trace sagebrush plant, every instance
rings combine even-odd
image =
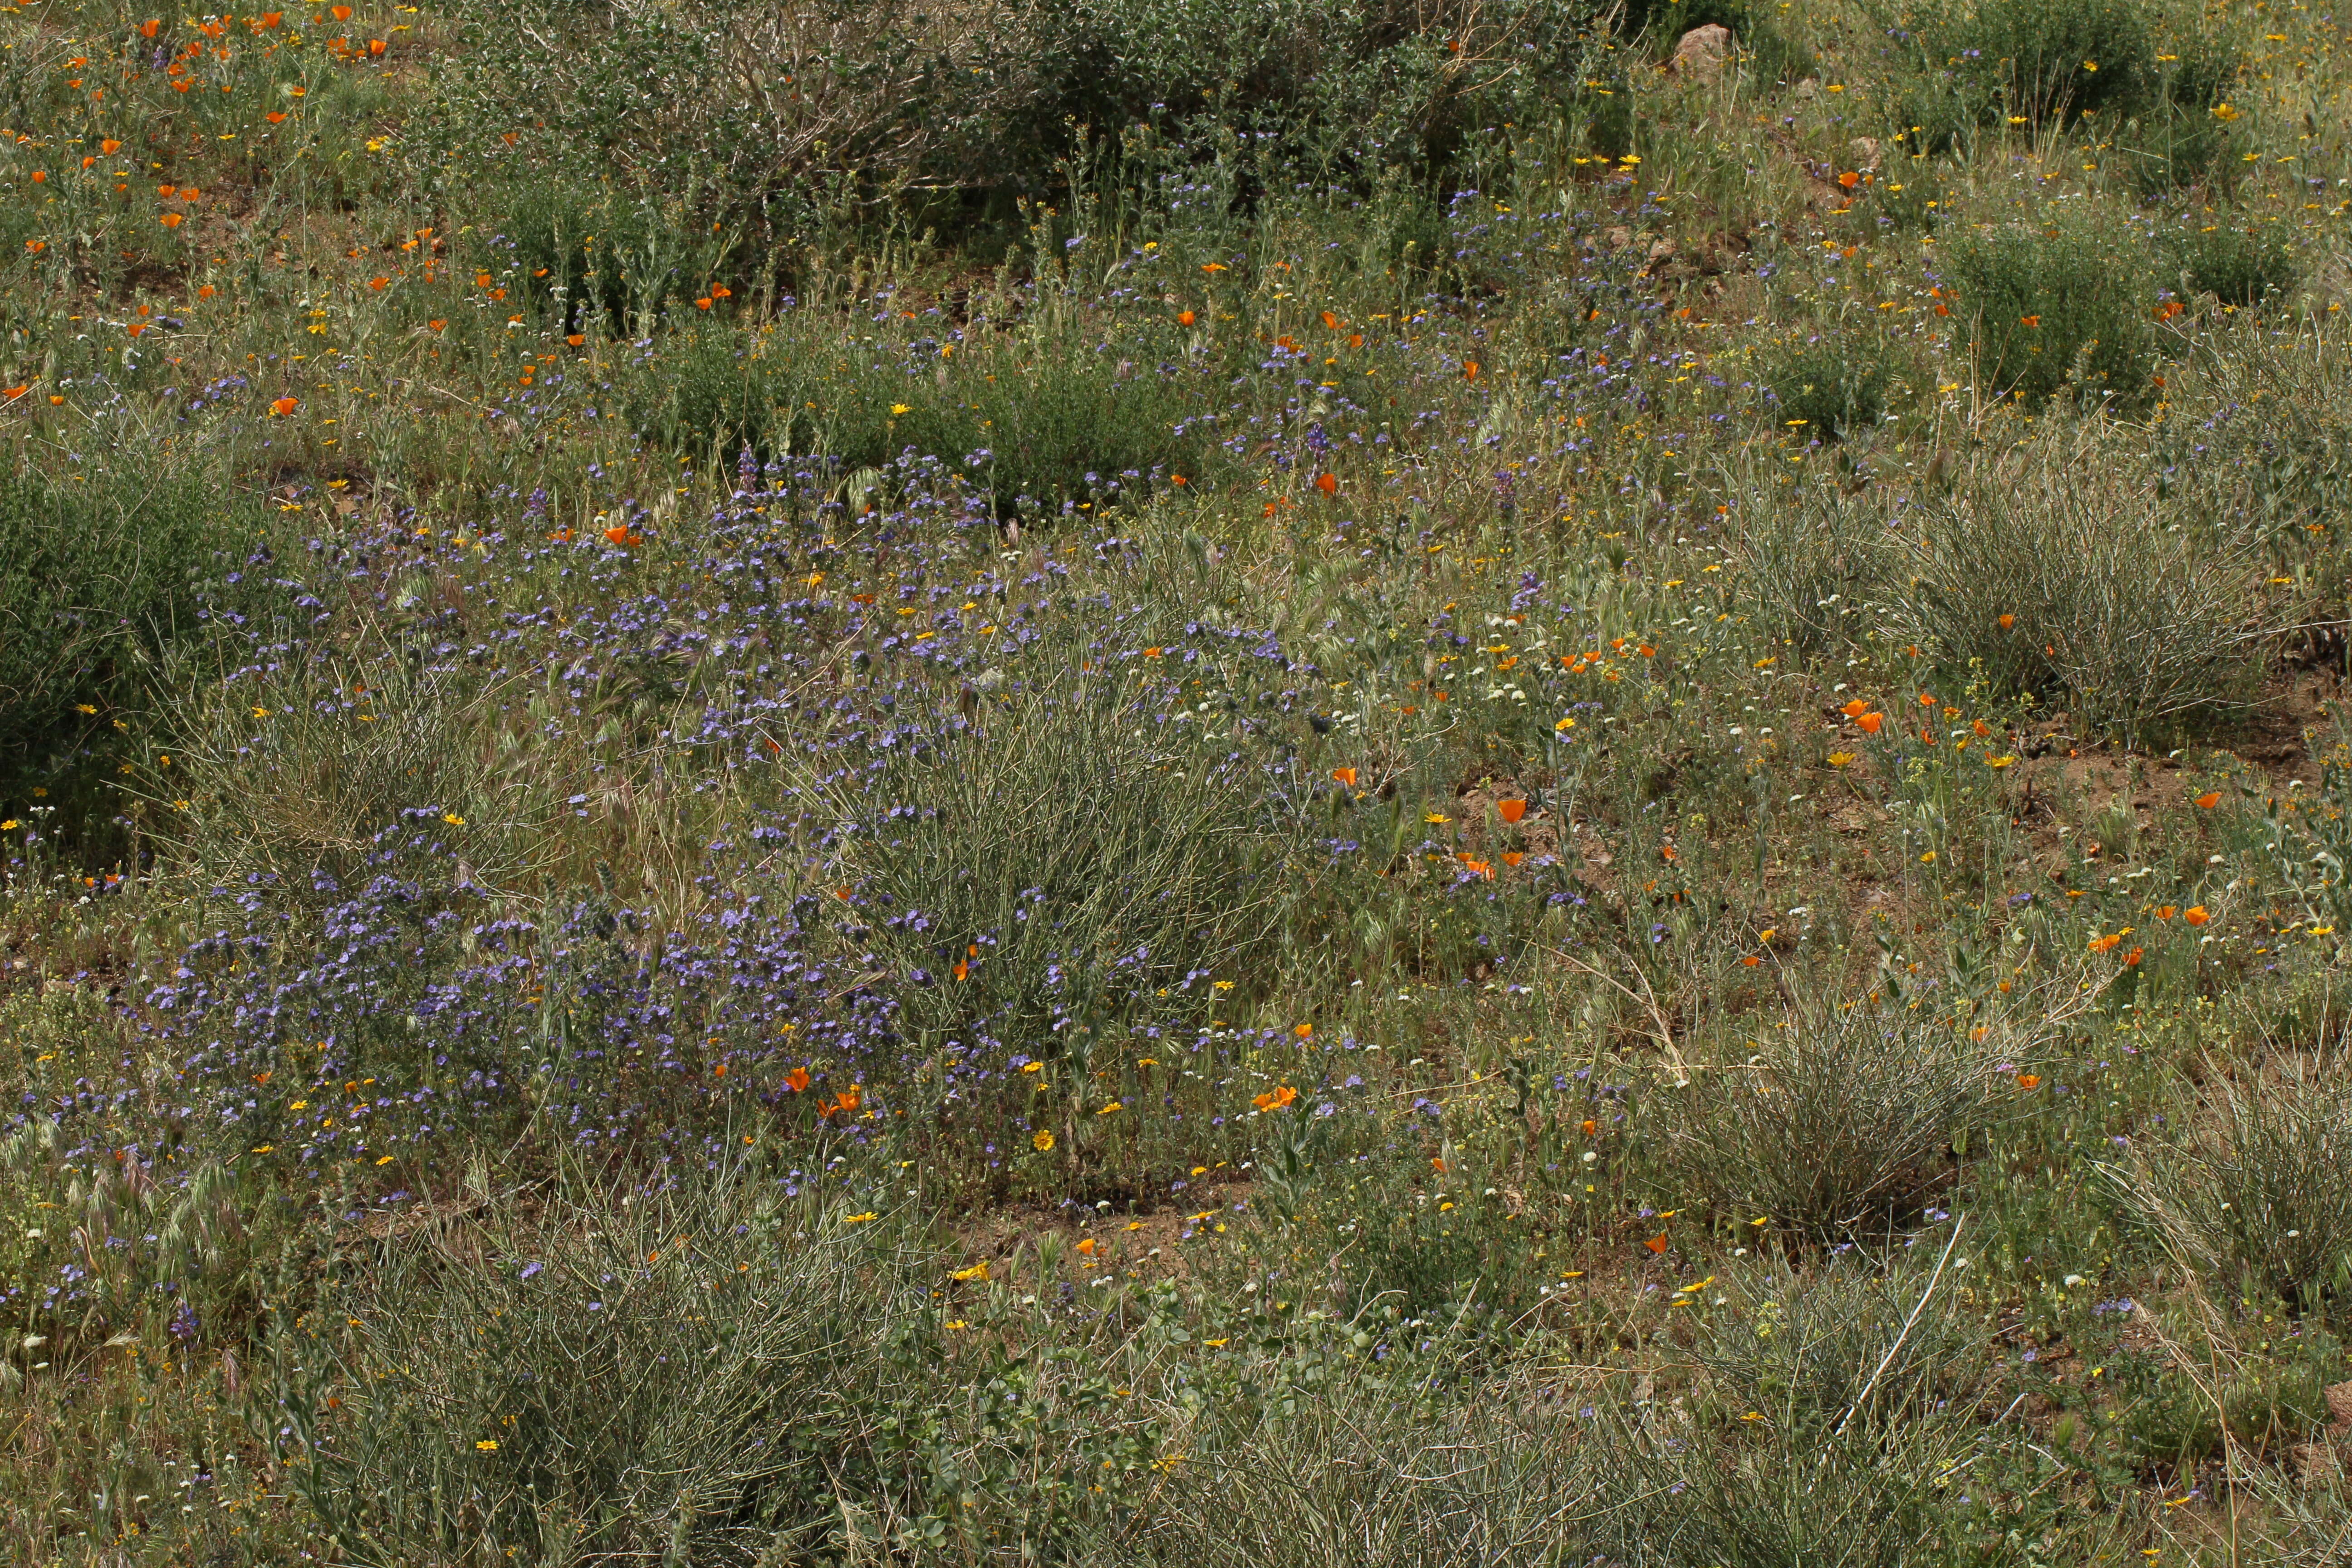
[[[120,461],[91,465],[97,471],[68,478],[16,455],[0,479],[0,741],[13,752],[81,726],[74,714],[142,700],[141,680],[193,633],[203,591],[241,567],[256,514],[201,468],[157,451],[153,467]]]
[[[2249,307],[2292,289],[2298,277],[2297,263],[2282,236],[2221,226],[2184,226],[2179,231],[2166,237],[2166,248],[2179,268],[2180,291],[2189,297],[2209,293],[2225,305]]]
[[[1990,1057],[1965,1031],[1871,1003],[1814,1000],[1783,1018],[1757,1043],[1748,1060],[1730,1059],[1664,1090],[1669,1141],[1681,1178],[1707,1194],[1738,1225],[1759,1219],[1823,1241],[1881,1237],[1910,1220],[1954,1178],[1952,1145],[1988,1116]]]

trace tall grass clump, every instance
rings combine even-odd
[[[2210,1115],[2192,1120],[2175,1135],[2142,1141],[2127,1161],[2103,1167],[2126,1214],[2184,1266],[2229,1288],[2248,1280],[2304,1311],[2339,1310],[2352,1282],[2352,1191],[2340,1177],[2352,1157],[2352,1101],[2326,1063],[2311,1063],[2272,1083],[2248,1083],[2222,1078]]]
[[[137,679],[158,672],[161,656],[194,630],[202,588],[235,568],[221,557],[247,517],[237,505],[181,465],[165,462],[134,473],[108,464],[71,478],[22,466],[0,477],[0,749],[13,749],[68,726],[77,704],[101,705],[130,695]]]
[[[1900,579],[1885,585],[1895,633],[1933,646],[1947,665],[1990,680],[1996,688],[2067,701],[2087,721],[2134,734],[2158,732],[2246,711],[2255,697],[2264,644],[2277,634],[2272,612],[2246,609],[2263,602],[2266,569],[2256,549],[2241,535],[2180,509],[2091,458],[2040,449],[2000,464],[1978,481],[1907,513],[1904,533],[1912,549],[1895,566]]]
[[[1173,724],[1135,702],[1130,678],[1110,673],[995,693],[1010,678],[999,669],[984,672],[973,725],[959,735],[908,749],[827,798],[837,822],[829,869],[851,896],[846,939],[894,981],[899,1024],[916,1050],[957,1078],[981,1065],[1002,1070],[1006,1051],[1029,1059],[1066,1059],[1082,1075],[1097,1055],[1115,1060],[1118,1040],[1206,1006],[1213,981],[1261,985],[1279,924],[1278,872],[1292,844],[1288,827],[1265,805],[1263,761],[1246,739],[1202,733],[1231,717],[1181,716]]]
[[[341,1552],[364,1563],[666,1561],[750,1563],[805,1551],[841,1523],[834,1489],[898,1359],[886,1349],[920,1319],[923,1301],[888,1226],[738,1168],[677,1187],[647,1187],[539,1205],[482,1191],[477,1217],[388,1237],[316,1334],[290,1331],[277,1346],[296,1463],[288,1473]]]
[[[1856,1003],[1809,1005],[1769,1033],[1747,1062],[1728,1061],[1668,1090],[1667,1142],[1681,1175],[1744,1225],[1759,1217],[1819,1240],[1877,1237],[1914,1216],[1953,1176],[1952,1140],[1983,1121],[1990,1059],[1958,1029],[1921,1022],[1915,1014]]]

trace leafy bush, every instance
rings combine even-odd
[[[2224,224],[2179,231],[2167,237],[2166,249],[2179,266],[2183,294],[2210,294],[2225,305],[2253,306],[2268,296],[2292,288],[2300,273],[2291,251],[2278,233],[2260,234]]]
[[[833,336],[826,322],[788,315],[779,331],[757,340],[715,328],[682,334],[656,355],[632,407],[638,427],[677,447],[811,452],[836,460],[845,472],[898,470],[903,458],[936,458],[992,495],[1003,515],[1142,495],[1174,471],[1193,479],[1215,454],[1205,434],[1190,428],[1212,395],[1206,363],[1148,323],[1108,327],[1088,339],[1043,332],[948,345],[925,335],[877,343]]]
[[[1861,349],[1853,342],[1822,339],[1789,352],[1766,374],[1779,424],[1801,439],[1813,437],[1827,441],[1870,430],[1884,416],[1891,372],[1884,357]]]
[[[1854,1004],[1809,1006],[1779,1028],[1748,1064],[1727,1063],[1670,1092],[1666,1135],[1686,1178],[1744,1223],[1759,1215],[1822,1241],[1880,1237],[1916,1210],[1949,1176],[1948,1144],[1982,1119],[1990,1059],[1957,1029],[1923,1023],[1908,1013]]]
[[[1885,589],[1893,631],[1907,641],[1931,643],[1948,666],[1988,678],[2000,689],[2065,697],[2085,720],[2137,734],[2243,710],[2252,700],[2262,662],[2253,656],[2273,634],[2260,612],[2265,567],[2242,538],[2206,526],[2112,475],[2071,472],[2063,458],[2044,452],[1997,468],[1975,486],[1917,509],[1910,558],[1893,563]]]
[[[764,7],[719,0],[678,5],[624,5],[607,13],[546,2],[522,16],[507,8],[477,10],[466,21],[470,68],[437,82],[438,137],[584,189],[609,175],[623,193],[688,192],[694,211],[763,240],[816,237],[888,198],[952,190],[1035,196],[1059,184],[1080,128],[1119,128],[1150,118],[1213,133],[1272,136],[1423,169],[1444,163],[1474,125],[1515,119],[1514,102],[1574,89],[1592,8],[1575,0],[1517,0],[1495,7],[1456,0],[1408,14],[1376,0],[1181,1],[1063,0],[953,9],[899,0],[856,5],[813,0]],[[523,123],[532,144],[509,156],[500,140]],[[1479,68],[1508,58],[1512,69]]]
[[[2067,387],[2087,399],[2115,399],[2133,405],[2148,396],[2158,361],[2153,318],[2157,291],[2151,257],[2143,247],[2119,242],[2115,226],[2074,212],[2056,212],[2043,221],[1969,234],[1948,242],[1948,279],[1958,287],[1958,304],[1969,321],[1979,374],[1986,394],[2038,406]]]
[[[2221,1079],[2212,1118],[2171,1138],[2145,1141],[2127,1163],[2102,1166],[2128,1215],[2189,1268],[2231,1284],[2244,1274],[2301,1310],[2315,1310],[2327,1302],[2341,1302],[2352,1280],[2352,1191],[2340,1177],[2352,1157],[2352,1100],[2328,1068],[2314,1066],[2270,1085],[2249,1086]]]

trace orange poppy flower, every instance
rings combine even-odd
[[[1335,330],[1340,325],[1339,320],[1333,312],[1327,310],[1321,313],[1320,319],[1327,329]]]
[[[391,280],[388,277],[378,276],[368,280],[371,290],[381,291],[387,288]]]
[[[1338,485],[1336,476],[1327,472],[1318,476],[1314,482],[1317,489],[1328,497],[1335,497]]]
[[[2157,908],[2154,912],[2158,920],[2168,921],[2178,912],[2176,906],[2168,905],[2163,905]]]
[[[697,298],[694,302],[698,309],[707,311],[712,310],[714,302],[712,299],[709,297]]]
[[[101,152],[106,154],[110,155],[119,151],[121,145],[121,140],[107,138],[100,141]]]
[[[838,1100],[839,1108],[846,1111],[853,1111],[858,1109],[862,1100],[862,1086],[854,1084],[848,1088],[841,1091]]]
[[[385,53],[388,46],[386,40],[377,39],[371,39],[368,47],[370,55],[379,57]]]
[[[1587,1137],[1597,1135],[1598,1130],[1598,1124],[1596,1120],[1587,1119],[1580,1123],[1580,1131]]]
[[[200,300],[209,300],[215,297],[217,291],[215,286],[209,284],[204,284],[196,290],[196,297]]]
[[[2031,1090],[2038,1087],[2041,1079],[2038,1075],[2027,1073],[2019,1073],[2014,1079],[2021,1089]]]
[[[1849,171],[1839,174],[1837,182],[1842,188],[1851,191],[1860,183],[1860,173],[1853,171]]]
[[[1644,1247],[1654,1254],[1662,1255],[1668,1249],[1669,1241],[1666,1234],[1662,1234],[1647,1239],[1643,1243]]]
[[[1077,1243],[1076,1249],[1080,1255],[1093,1257],[1099,1249],[1099,1244],[1097,1238],[1087,1237]]]
[[[604,531],[604,537],[611,543],[617,547],[627,547],[641,542],[641,536],[635,534],[625,525],[614,525]]]
[[[1464,371],[1464,376],[1465,380],[1475,381],[1478,375],[1481,368],[1477,361],[1470,361],[1465,363]]]
[[[1196,320],[1195,313],[1189,310],[1179,311],[1177,318],[1180,325],[1189,328],[1192,326]]]
[[[967,979],[969,973],[969,965],[968,961],[959,960],[954,966],[952,973],[957,982],[961,982]]]
[[[2220,804],[2221,797],[2219,791],[2207,793],[2196,798],[2194,805],[2202,809],[2212,809]]]
[[[1883,724],[1884,715],[1878,712],[1865,712],[1856,718],[1855,722],[1865,733],[1874,734],[1878,733]]]
[[[1850,719],[1858,719],[1868,710],[1868,704],[1857,699],[1845,704],[1838,710]]]
[[[2200,905],[2190,907],[2183,912],[2182,918],[2191,927],[2200,927],[2210,921],[2210,916],[2204,907]]]
[[[16,386],[0,390],[0,401],[12,403],[26,395],[30,389],[29,384],[20,384]]]
[[[1524,799],[1505,799],[1497,804],[1497,811],[1506,823],[1515,825],[1524,818],[1528,804]]]
[[[1751,968],[1759,966],[1762,961],[1759,956],[1751,954],[1743,956],[1740,961],[1743,966]]]
[[[2021,324],[2029,328],[2039,328],[2039,314],[2026,315],[2021,318]]]
[[[1332,779],[1350,788],[1354,788],[1358,781],[1358,770],[1353,767],[1346,767],[1333,770],[1331,775]]]
[[[271,110],[265,113],[265,120],[272,126],[281,123],[288,118],[284,111]]]
[[[1364,341],[1362,332],[1351,333],[1348,341],[1350,348],[1361,348]]]
[[[1504,851],[1500,857],[1507,867],[1515,868],[1519,865],[1525,857],[1523,852],[1516,851]]]
[[[1311,1023],[1301,1023],[1294,1027],[1294,1034],[1296,1037],[1302,1039],[1311,1037],[1313,1031],[1313,1026]]]
[[[299,399],[289,395],[274,399],[270,405],[273,414],[281,417],[289,416],[296,412],[299,405]]]
[[[2007,630],[2012,628],[2016,618],[2013,614],[2005,613],[1998,617],[1998,623],[2001,629]]]
[[[1972,731],[1979,738],[1989,737],[1992,732],[1990,727],[1981,720],[1972,721]]]
[[[337,22],[347,21],[352,14],[352,7],[346,5],[336,5],[330,7],[330,14]]]
[[[156,37],[161,27],[161,19],[149,19],[141,24],[138,30],[142,37],[151,40]]]
[[[583,346],[584,342],[584,334],[573,333],[567,336],[565,340],[568,345],[576,348]]]

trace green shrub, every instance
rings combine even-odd
[[[1758,1217],[1822,1241],[1880,1237],[1914,1215],[1950,1177],[1949,1144],[1985,1115],[1990,1058],[1957,1028],[1921,1022],[1914,1014],[1860,1004],[1809,1005],[1770,1034],[1752,1058],[1694,1075],[1686,1086],[1665,1091],[1668,1142],[1685,1179],[1743,1225]]]
[[[943,357],[941,342],[921,336],[873,340],[838,335],[836,323],[811,312],[756,336],[715,324],[680,333],[649,362],[630,403],[632,418],[648,436],[682,448],[812,453],[836,460],[845,472],[889,470],[905,457],[939,459],[993,497],[1001,512],[1037,512],[1076,503],[1140,499],[1173,472],[1195,479],[1215,457],[1211,422],[1188,423],[1209,410],[1214,382],[1206,364],[1152,322],[1111,323],[1079,333],[1021,332],[1009,342],[980,339]]]
[[[1789,352],[1765,373],[1777,424],[1799,438],[1830,441],[1870,430],[1884,416],[1891,374],[1884,355],[1851,336],[1823,337]]]
[[[1979,374],[1986,394],[2038,407],[2065,388],[2086,399],[2138,404],[2150,395],[2158,360],[2153,317],[2157,291],[2152,256],[2144,245],[2119,239],[2116,226],[2088,214],[2061,211],[2032,225],[2011,225],[1948,240],[1947,277],[1958,289],[1958,308],[1969,320]]]
[[[93,465],[79,481],[21,467],[0,479],[0,749],[15,754],[31,741],[74,726],[76,704],[99,705],[125,696],[170,644],[195,630],[199,589],[224,573],[219,553],[252,518],[242,506],[181,468],[135,474]]]
[[[2181,291],[2189,296],[2210,294],[2225,305],[2249,307],[2261,303],[2267,296],[2292,289],[2300,272],[2284,239],[2274,230],[2265,235],[2225,224],[2179,231],[2167,237],[2165,249],[2179,269]]]

